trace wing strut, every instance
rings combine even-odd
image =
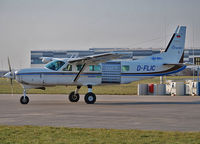
[[[79,78],[81,73],[84,69],[86,65],[86,63],[84,63],[82,67],[76,76],[73,81],[76,82]]]

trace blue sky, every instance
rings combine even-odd
[[[200,47],[200,21],[199,17],[200,11],[200,0],[0,0],[0,65],[0,69],[7,69],[7,57],[9,55],[14,68],[30,67],[30,50],[59,50],[82,49],[86,50],[92,47],[107,47],[152,48],[164,48],[177,25],[187,25],[187,30],[186,47]]]

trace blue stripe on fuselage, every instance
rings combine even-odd
[[[171,74],[179,72],[185,69],[187,67],[185,66],[182,67],[177,70],[164,73],[159,73],[151,74],[145,73],[147,74],[144,73],[140,74],[136,74],[132,73],[131,75],[131,73],[127,73],[126,75],[126,73],[122,73],[121,76],[162,76]]]
[[[121,73],[121,76],[161,76],[175,73],[179,72],[185,69],[187,67],[185,66],[182,67],[177,70],[169,72],[163,73],[147,74],[149,73],[134,74],[136,73]],[[45,75],[69,75],[74,76],[78,74],[76,73],[49,73],[51,72],[47,73],[44,72],[40,73],[19,73],[15,75],[42,75],[40,74]],[[86,73],[84,74],[84,73],[80,75],[82,76],[102,76],[102,73],[97,73],[99,74],[95,73]]]

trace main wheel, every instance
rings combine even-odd
[[[79,94],[77,93],[76,95],[75,92],[74,91],[70,93],[69,96],[69,101],[72,102],[78,102],[80,98]]]
[[[89,104],[94,104],[96,101],[96,95],[94,93],[90,92],[89,92],[85,95],[85,99],[84,97],[86,103]]]
[[[25,98],[23,95],[20,99],[21,104],[28,104],[29,103],[29,99],[26,95]]]

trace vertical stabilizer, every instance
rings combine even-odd
[[[178,63],[184,61],[181,59],[183,59],[185,43],[186,30],[186,26],[180,26],[180,27],[178,26],[169,43],[165,51],[164,57],[165,55],[165,60],[169,60],[173,63]]]

